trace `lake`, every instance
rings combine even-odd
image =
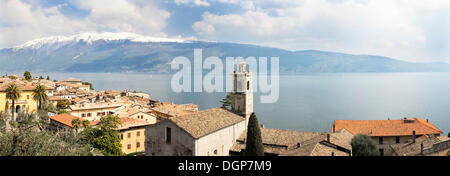
[[[306,131],[329,131],[333,121],[337,119],[347,120],[384,119],[399,119],[403,117],[416,117],[427,119],[443,131],[445,136],[450,130],[450,73],[334,73],[326,74],[280,75],[280,93],[278,102],[273,104],[259,104],[259,93],[255,93],[254,109],[260,121],[265,127]],[[112,73],[52,73],[52,74],[41,74],[45,77],[50,75],[52,80],[73,77],[92,82],[96,90],[114,89],[121,91],[126,89],[131,90],[143,91],[150,94],[152,98],[164,101],[171,101],[179,104],[192,103],[199,105],[200,109],[204,109],[221,106],[220,101],[227,93],[174,93],[170,87],[171,75],[122,74]]]

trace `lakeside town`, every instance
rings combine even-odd
[[[23,76],[15,75],[5,75],[0,78],[0,116],[3,122],[0,126],[0,146],[12,149],[10,153],[1,151],[0,155],[98,155],[193,156],[245,156],[250,150],[248,146],[259,140],[260,149],[264,156],[364,156],[368,155],[393,156],[450,156],[450,133],[441,131],[427,119],[408,117],[400,119],[372,120],[334,120],[329,131],[314,132],[267,128],[257,122],[258,112],[253,112],[252,74],[247,69],[245,63],[241,63],[233,74],[234,91],[221,101],[224,106],[201,110],[194,104],[179,104],[152,99],[147,93],[124,90],[95,90],[95,85],[76,78],[69,78],[62,80],[52,80],[48,77],[32,77],[30,72],[25,72]],[[47,136],[65,134],[62,138],[67,139],[67,133],[75,136],[72,141],[60,146],[69,148],[68,152],[56,153],[41,153],[37,151],[27,154],[26,147],[32,146],[22,134],[33,134],[46,131]],[[357,148],[357,139],[369,141],[376,148],[371,148],[372,153],[361,153]],[[31,125],[33,130],[27,131]],[[88,152],[82,152],[86,147]],[[20,148],[21,152],[14,147]]]

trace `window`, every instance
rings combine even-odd
[[[131,133],[127,133],[128,138],[131,138]]]
[[[91,113],[87,113],[87,117],[91,117],[93,115]]]
[[[140,142],[137,142],[136,144],[136,148],[140,148]]]
[[[400,143],[400,137],[396,137],[396,142],[397,144]]]
[[[30,96],[28,94],[27,97],[28,101],[30,98]]]
[[[214,155],[217,155],[218,151],[216,150],[218,149],[214,150]]]
[[[383,138],[381,137],[379,137],[379,144],[383,144]]]
[[[86,114],[84,113],[83,112],[81,116],[83,117],[86,117]]]
[[[249,90],[250,86],[250,84],[248,80],[247,82],[247,90]]]
[[[167,144],[171,144],[171,128],[167,127],[166,130],[166,142]]]
[[[97,116],[101,116],[101,112],[97,112]]]
[[[136,135],[138,138],[140,136],[140,132],[138,131]]]
[[[107,114],[104,112],[102,112],[102,116],[105,116]]]
[[[384,150],[383,149],[379,149],[380,156],[384,156]]]
[[[131,149],[131,144],[128,144],[127,147],[127,149]]]
[[[123,134],[120,135],[121,140],[123,140]]]

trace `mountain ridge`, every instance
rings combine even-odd
[[[133,72],[156,73],[171,73],[169,61],[178,56],[185,56],[192,59],[194,48],[203,48],[203,57],[216,56],[224,60],[227,57],[265,57],[278,56],[280,60],[280,73],[292,74],[310,72],[420,72],[450,72],[450,64],[434,62],[430,63],[418,63],[403,61],[384,56],[370,55],[359,55],[317,50],[303,50],[291,51],[277,48],[254,45],[225,42],[209,42],[196,40],[192,38],[161,38],[145,36],[131,33],[103,33],[99,34],[84,33],[76,35],[62,37],[56,36],[33,40],[12,48],[0,49],[0,70],[9,71],[21,71],[25,70],[47,72],[51,71],[62,72]]]

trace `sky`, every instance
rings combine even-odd
[[[193,38],[204,41],[233,42],[281,48],[293,51],[310,49],[357,54],[380,55],[413,62],[450,62],[450,0],[282,0],[95,0],[0,0],[0,48],[13,47],[33,39],[57,35],[72,35],[85,32],[130,32],[146,36],[177,38]]]

